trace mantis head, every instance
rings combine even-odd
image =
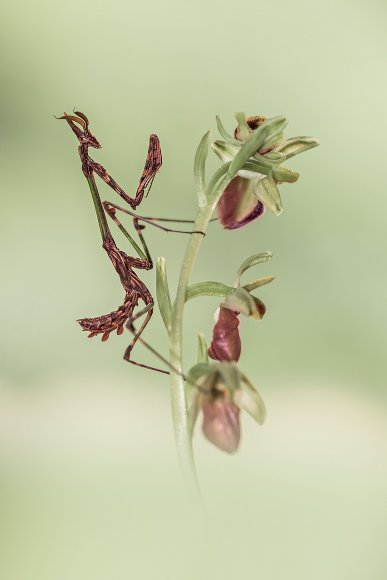
[[[58,119],[62,119],[66,120],[78,139],[81,144],[87,147],[92,147],[97,149],[101,148],[101,146],[93,134],[89,131],[89,122],[87,117],[82,113],[78,111],[74,111],[74,115],[69,115],[66,113],[60,117],[55,117]]]

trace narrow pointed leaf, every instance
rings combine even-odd
[[[204,334],[200,333],[198,335],[198,353],[197,360],[198,364],[202,363],[207,364],[209,363],[208,351],[208,347],[205,339]]]
[[[300,136],[288,139],[277,148],[277,150],[285,154],[287,159],[310,149],[318,146],[319,144],[318,140],[313,137]]]
[[[274,180],[271,176],[267,176],[257,182],[255,192],[259,200],[269,209],[276,215],[280,215],[283,209],[282,202],[279,191],[276,185]]]
[[[208,153],[210,134],[209,130],[202,138],[196,151],[194,162],[194,174],[199,205],[200,207],[204,207],[206,203],[204,193],[206,185],[205,184],[205,170],[206,160]]]
[[[243,288],[249,292],[250,292],[257,288],[258,287],[268,284],[274,280],[276,278],[273,276],[267,276],[256,280],[250,283],[243,286]]]
[[[238,175],[243,176],[241,177],[251,178],[264,175],[268,175],[272,173],[273,168],[270,164],[266,164],[259,162],[252,158],[247,161],[238,172]],[[246,172],[250,172],[250,177],[247,176]],[[255,175],[252,174],[255,173]]]
[[[262,163],[267,164],[271,166],[276,165],[278,165],[282,163],[286,160],[286,156],[282,153],[278,152],[269,152],[264,155],[258,154],[260,153],[255,153],[254,158]]]
[[[168,284],[166,268],[165,263],[165,258],[161,256],[157,258],[156,267],[156,291],[157,299],[161,315],[165,326],[169,334],[171,327],[171,302]]]
[[[287,123],[286,118],[279,116],[267,120],[253,132],[243,145],[231,163],[228,173],[233,178],[239,170],[243,167],[244,163],[258,151],[264,145],[266,140],[281,132]]]
[[[223,164],[220,168],[215,171],[210,180],[206,188],[205,196],[209,203],[215,208],[217,202],[221,194],[227,186],[231,179],[228,175],[229,168],[232,162],[228,162]]]
[[[268,261],[272,259],[272,253],[269,251],[265,251],[251,256],[244,261],[239,268],[236,274],[235,283],[235,287],[240,287],[240,279],[243,273],[250,268],[258,264]]]
[[[240,144],[232,135],[227,132],[222,123],[219,117],[220,116],[216,116],[216,119],[218,130],[220,134],[228,143],[241,146],[240,145]]]
[[[239,150],[241,145],[237,146],[224,141],[217,141],[212,142],[211,147],[223,163],[231,162]]]
[[[187,288],[186,295],[186,301],[187,301],[200,296],[215,296],[222,297],[226,296],[234,291],[234,288],[218,282],[210,281],[206,281],[202,282],[196,283]]]

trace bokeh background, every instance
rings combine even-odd
[[[161,2],[86,0],[15,2],[2,3],[1,196],[0,496],[0,577],[4,580],[196,579],[383,580],[387,577],[385,541],[387,531],[386,262],[386,200],[385,145],[387,88],[386,71],[386,3],[380,0],[276,1],[165,0]],[[225,232],[213,224],[194,272],[194,280],[214,278],[229,284],[239,263],[254,252],[271,249],[275,258],[254,275],[276,274],[276,281],[258,293],[269,309],[262,323],[243,320],[243,368],[268,404],[268,421],[262,429],[243,417],[243,445],[238,455],[228,457],[206,443],[198,429],[195,445],[206,508],[202,509],[187,498],[177,465],[170,417],[168,379],[125,364],[121,358],[130,334],[111,338],[107,344],[86,339],[74,319],[108,312],[119,304],[123,293],[102,249],[87,187],[81,174],[75,139],[64,122],[52,118],[75,106],[86,113],[103,148],[94,155],[128,191],[134,191],[143,163],[150,131],[159,134],[165,163],[140,211],[147,215],[190,217],[196,213],[191,161],[198,141],[219,115],[231,131],[234,110],[289,117],[288,135],[314,135],[322,145],[288,164],[302,173],[298,184],[282,186],[285,211],[278,219],[270,215],[238,232]],[[209,338],[216,299],[188,304],[186,312],[186,365],[194,360],[196,333],[201,329]],[[186,239],[146,228],[152,256],[165,255],[173,288]],[[146,331],[147,339],[164,353],[168,347],[158,314]],[[156,362],[139,345],[137,360]],[[154,271],[142,276],[153,291]],[[100,187],[104,197],[114,201],[114,193]]]

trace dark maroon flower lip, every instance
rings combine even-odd
[[[224,227],[226,229],[230,230],[237,229],[246,225],[252,222],[261,217],[265,210],[263,203],[258,200],[256,207],[246,216],[241,220],[233,222],[227,223],[229,222],[223,223],[222,219],[219,217],[220,221]]]
[[[202,429],[206,438],[217,447],[223,451],[229,453],[233,453],[237,451],[240,441],[240,423],[239,419],[240,411],[236,405],[225,397],[221,396],[211,401],[204,403],[202,408],[203,414],[203,420]]]
[[[257,197],[254,190],[256,181],[260,174],[256,174],[256,178],[248,178],[237,175],[230,182],[221,195],[217,205],[217,213],[220,221],[225,229],[236,229],[242,227],[259,218],[264,213],[264,205]]]
[[[219,309],[219,315],[214,328],[212,341],[208,351],[209,358],[220,361],[235,362],[239,360],[241,352],[241,341],[239,331],[239,313],[230,310],[221,306]]]

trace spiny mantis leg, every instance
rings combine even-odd
[[[111,208],[117,209],[122,212],[127,214],[149,224],[166,232],[174,232],[178,234],[199,234],[206,235],[199,230],[190,231],[182,230],[173,230],[169,228],[164,227],[154,223],[155,222],[166,222],[184,224],[194,224],[196,220],[186,220],[175,218],[166,218],[154,217],[139,215],[127,209],[109,201],[105,201],[101,203],[110,216],[110,212]],[[216,222],[219,218],[215,217],[210,219],[210,222]]]
[[[195,220],[180,219],[166,218],[155,217],[143,216],[137,216],[144,221],[144,220],[148,220],[150,222],[157,221],[161,222],[182,223],[195,223]],[[218,221],[219,218],[215,217],[209,220],[210,224],[212,222]],[[195,232],[189,231],[191,232],[184,232],[187,233],[203,233],[201,232]],[[115,204],[110,204],[113,205]]]
[[[102,205],[111,218],[115,221],[116,225],[123,231],[123,226],[115,216],[115,210],[118,210],[139,220],[149,224],[166,232],[170,232],[186,234],[190,235],[194,233],[198,233],[204,236],[204,232],[198,230],[192,231],[177,230],[175,229],[167,228],[156,223],[153,222],[158,221],[171,222],[182,223],[194,223],[194,220],[186,220],[163,218],[157,218],[147,217],[141,216],[114,203],[104,201]],[[216,219],[211,221],[217,220],[219,218],[214,218]]]
[[[139,330],[135,329],[133,322],[146,313],[153,312],[154,303],[150,303],[127,321],[126,326],[134,335],[136,340],[142,344],[174,372],[180,375],[185,381],[186,378],[180,371],[171,365],[169,361],[141,337],[143,329],[144,323]],[[131,349],[133,348],[133,340],[131,344],[125,352],[124,357],[126,361],[139,366],[160,372],[164,374],[170,374],[170,371],[142,364],[132,360],[129,358]],[[149,321],[146,320],[146,325]]]
[[[147,306],[126,322],[125,326],[132,332],[134,336],[132,341],[125,351],[123,359],[131,363],[144,368],[149,368],[149,369],[168,374],[168,372],[163,370],[139,363],[130,359],[130,355],[133,348],[138,340],[139,340],[142,333],[152,317],[154,304],[155,303],[151,302]],[[136,330],[133,325],[133,321],[144,315],[146,313],[146,317],[141,326],[140,329]]]
[[[162,163],[162,158],[160,144],[158,137],[154,134],[151,134],[149,140],[148,151],[145,164],[136,192],[135,197],[131,198],[117,183],[107,172],[101,164],[90,160],[90,165],[93,171],[95,171],[103,181],[117,193],[134,209],[140,204],[145,194],[148,195],[150,189],[152,185],[155,176]]]

